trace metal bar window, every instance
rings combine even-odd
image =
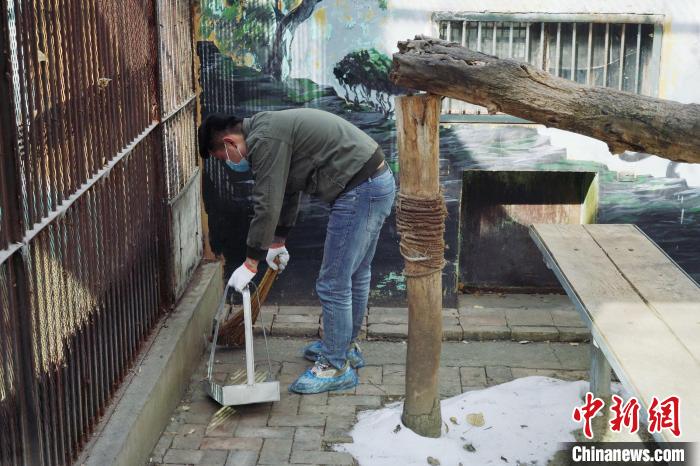
[[[593,40],[593,23],[589,23],[588,35],[588,39],[586,73],[586,83],[591,86],[591,72],[592,62]]]
[[[555,62],[555,76],[560,76],[561,62],[561,23],[557,23],[556,41]]]
[[[513,56],[513,31],[514,33],[513,23],[510,23],[509,30],[509,35],[508,54],[508,58],[512,58]]]
[[[451,17],[445,13],[441,13],[437,26],[442,38],[460,42],[464,46],[505,58],[523,59],[542,69],[560,77],[591,85],[609,86],[617,89],[652,95],[657,93],[661,44],[662,26],[660,17],[628,16],[622,15],[619,22],[609,22],[610,16],[605,16],[606,21],[592,21],[592,15],[582,15],[583,21],[575,21],[576,16],[549,15],[553,18],[566,18],[570,21],[537,21],[533,15],[514,14],[506,16],[500,14],[458,13]],[[486,114],[485,109],[447,98],[443,105],[443,112]],[[636,40],[631,36],[630,31],[636,32]]]
[[[635,69],[635,75],[634,92],[639,93],[640,70],[641,50],[642,26],[643,25],[639,24],[637,26],[637,42],[636,46]]]
[[[477,43],[477,51],[481,51],[482,49],[481,45],[482,41],[482,23],[480,22],[478,22]]]
[[[526,23],[526,27],[525,46],[525,53],[524,53],[526,62],[527,61],[529,61],[530,41],[530,29],[531,24],[530,23]]]
[[[623,86],[624,74],[624,65],[625,47],[625,43],[626,25],[622,23],[621,38],[620,48],[619,63],[619,73],[618,86],[618,90],[622,90]]]
[[[605,24],[604,52],[604,57],[605,57],[604,61],[603,76],[603,85],[605,86],[607,85],[608,65],[610,58],[609,57],[611,53],[610,50],[610,24]]]

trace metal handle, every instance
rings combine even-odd
[[[243,298],[244,329],[245,335],[246,359],[247,383],[249,385],[255,384],[254,364],[253,336],[252,331],[252,311],[250,291],[247,285],[242,292]]]

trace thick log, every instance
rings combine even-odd
[[[390,77],[397,85],[457,99],[487,107],[490,113],[499,111],[549,126],[586,135],[604,141],[613,153],[632,151],[653,154],[678,162],[700,163],[700,104],[687,104],[599,87],[591,87],[553,76],[529,64],[509,59],[501,59],[462,47],[459,44],[417,35],[415,39],[398,42],[399,52],[393,55],[393,66]]]
[[[438,385],[438,377],[442,340],[442,289],[441,272],[438,268],[434,273],[417,277],[407,276],[407,294],[409,314],[406,372],[406,397],[403,409],[402,422],[417,434],[428,437],[440,437],[442,426]],[[418,197],[433,198],[440,196],[439,172],[439,129],[440,97],[435,95],[402,96],[396,99],[397,137],[400,168],[400,189],[402,194]]]

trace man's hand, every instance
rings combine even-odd
[[[290,255],[284,244],[285,243],[273,243],[268,250],[266,260],[268,264],[271,269],[276,270],[283,271],[286,267],[290,259]]]
[[[228,286],[235,288],[238,292],[242,292],[256,274],[257,272],[257,268],[253,266],[248,264],[248,261],[246,261],[234,271],[230,278],[228,282]]]

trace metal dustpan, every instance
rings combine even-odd
[[[250,290],[247,286],[242,292],[243,300],[244,330],[245,335],[246,369],[238,371],[229,377],[230,385],[220,385],[214,381],[212,375],[219,329],[221,322],[225,319],[226,311],[226,298],[229,289],[227,285],[215,318],[215,327],[207,369],[206,389],[209,395],[221,405],[227,406],[276,401],[280,401],[280,393],[279,382],[271,380],[271,370],[266,373],[262,370],[256,373],[254,357]],[[268,353],[268,367],[269,365],[269,351]]]

